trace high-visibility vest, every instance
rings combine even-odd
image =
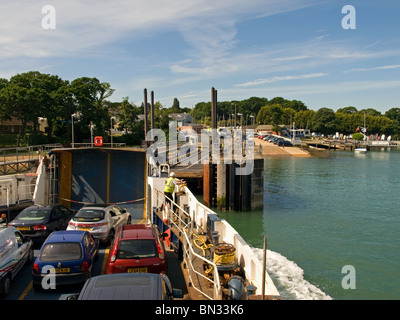
[[[173,182],[175,178],[174,177],[170,177],[167,181],[164,191],[165,192],[171,193],[171,194],[173,193],[175,189],[175,184],[174,186]]]

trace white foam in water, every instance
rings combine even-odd
[[[282,297],[287,300],[330,300],[333,299],[315,286],[304,279],[304,271],[297,264],[278,253],[268,250],[267,251],[267,270],[279,292]],[[263,257],[263,250],[258,248],[252,248],[255,253],[262,263]]]

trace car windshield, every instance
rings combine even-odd
[[[39,258],[40,260],[45,262],[56,261],[66,261],[77,260],[81,259],[82,255],[81,244],[74,242],[67,243],[69,242],[64,242],[62,243],[49,243],[45,245],[41,251]]]
[[[41,208],[37,209],[38,208],[32,209],[34,208],[30,209],[26,209],[21,212],[17,217],[17,219],[22,220],[42,220],[46,218],[50,210],[50,209],[45,208]]]
[[[157,257],[157,249],[155,241],[152,239],[138,239],[136,240],[123,240],[119,242],[118,246],[117,259],[125,259],[146,258]]]
[[[99,221],[104,219],[105,213],[103,210],[97,209],[80,209],[73,219],[74,221],[83,222],[92,222]]]

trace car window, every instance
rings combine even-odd
[[[59,207],[62,214],[62,215],[66,215],[70,214],[70,211],[65,207],[61,206]]]
[[[117,259],[128,259],[149,258],[157,256],[157,249],[155,241],[152,239],[137,239],[135,240],[123,240],[119,242],[118,246]]]
[[[45,262],[56,261],[62,261],[77,260],[82,257],[82,252],[80,243],[68,242],[62,243],[49,243],[44,246],[41,251],[39,257],[40,260]]]
[[[53,220],[57,220],[61,218],[62,217],[62,213],[61,212],[60,207],[55,207],[53,210],[52,214],[52,218]]]
[[[103,220],[105,216],[105,212],[103,210],[95,209],[82,209],[80,210],[79,210],[73,219],[75,221],[89,222],[93,222]]]
[[[89,251],[91,250],[95,243],[93,239],[90,235],[86,235],[84,239],[84,245],[86,249],[86,251],[90,252]]]
[[[38,208],[32,209],[34,208],[30,209],[29,208],[24,210],[17,216],[18,219],[23,220],[44,220],[47,216],[49,212],[49,209],[43,208],[36,209]]]
[[[110,209],[109,214],[111,217],[115,217],[116,215],[116,214],[112,209],[111,211]]]
[[[15,235],[17,244],[22,245],[24,243],[24,239],[22,235],[18,232],[15,232]]]

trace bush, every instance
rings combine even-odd
[[[364,135],[362,133],[358,132],[356,134],[355,132],[352,136],[352,139],[359,141],[363,141],[364,139]]]

